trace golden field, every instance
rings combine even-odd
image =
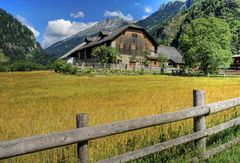
[[[171,112],[192,106],[192,93],[193,89],[202,89],[206,90],[206,102],[210,103],[240,96],[240,78],[202,78],[182,77],[160,76],[130,76],[108,77],[81,77],[58,74],[51,72],[44,72],[6,73],[0,73],[0,141],[1,141],[58,131],[68,130],[76,127],[75,117],[77,113],[87,113],[90,118],[90,125],[100,124],[157,114]],[[105,158],[129,151],[158,142],[159,134],[164,135],[164,139],[168,139],[192,132],[192,119],[180,122],[161,126],[95,140],[90,142],[90,159],[93,163],[97,160]],[[69,146],[5,160],[7,162],[76,162],[75,145]],[[208,126],[212,126],[223,122],[235,116],[240,115],[236,108],[231,110],[212,116],[207,119]]]

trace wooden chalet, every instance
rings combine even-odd
[[[71,60],[72,64],[81,65],[82,63],[95,62],[99,62],[92,55],[93,50],[97,47],[106,44],[104,45],[110,46],[117,49],[118,53],[119,51],[118,63],[120,63],[134,67],[138,60],[132,60],[131,57],[133,55],[141,58],[140,53],[143,51],[148,51],[150,55],[146,57],[150,62],[150,66],[158,66],[161,64],[157,60],[157,55],[159,52],[168,55],[170,60],[175,64],[182,63],[182,57],[180,53],[175,49],[164,47],[162,46],[158,47],[158,43],[150,36],[146,30],[141,27],[134,25],[126,25],[114,31],[100,31],[98,35],[94,37],[86,37],[84,42],[79,45],[61,57],[63,59],[67,61]]]

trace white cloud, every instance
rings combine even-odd
[[[150,16],[148,15],[143,15],[141,19],[145,19]]]
[[[151,8],[146,6],[145,6],[144,10],[147,14],[151,14],[153,12]]]
[[[22,24],[29,28],[33,33],[35,38],[37,38],[40,34],[40,32],[35,29],[27,19],[20,15],[17,15],[16,17],[19,22],[21,22],[21,24]]]
[[[85,17],[85,16],[84,12],[80,11],[76,12],[78,13],[71,13],[70,16],[74,18],[81,18]]]
[[[77,33],[95,25],[98,22],[91,22],[87,23],[81,22],[72,22],[68,20],[60,19],[56,20],[53,20],[48,22],[48,26],[47,26],[44,34],[44,38],[43,45],[45,48],[59,41],[67,38]]]
[[[120,11],[110,11],[106,10],[104,14],[105,17],[118,17],[128,21],[133,21],[134,19],[132,15],[130,14],[125,15]]]

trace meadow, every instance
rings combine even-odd
[[[35,135],[43,134],[51,132],[60,131],[76,128],[75,117],[77,113],[87,113],[90,118],[90,125],[102,124],[117,121],[180,110],[192,106],[192,93],[193,89],[200,89],[206,90],[206,102],[210,103],[237,97],[240,96],[240,78],[204,78],[161,76],[148,75],[140,76],[114,76],[82,77],[58,74],[53,72],[43,71],[37,72],[28,72],[0,73],[0,141],[8,140]],[[90,151],[89,155],[92,162],[129,151],[133,150],[193,132],[192,120],[187,120],[151,128],[90,141]],[[4,162],[77,162],[75,145],[68,146],[27,155],[5,160]],[[161,162],[174,162],[178,159],[184,162],[183,153],[189,153],[192,149],[192,143],[185,146],[174,148],[165,152],[159,156],[159,153],[135,162],[152,162],[157,159]],[[233,107],[233,109],[211,116],[207,120],[208,127],[219,124],[240,115],[239,109]],[[217,157],[209,160],[215,162],[220,160],[226,161],[226,158],[240,160],[240,148],[237,147]],[[240,135],[240,130],[235,128],[233,131],[223,133],[226,137],[217,138],[218,143],[228,140],[237,135]],[[177,154],[181,157],[176,158]]]

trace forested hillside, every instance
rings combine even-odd
[[[166,4],[161,5],[158,11],[157,11],[145,19],[139,21],[137,24],[145,28],[151,35],[159,26],[163,25],[168,22],[178,13],[180,9],[184,7],[185,3],[179,0],[175,0],[177,1],[172,1]]]
[[[1,58],[5,58],[4,62],[8,61],[9,64],[11,64],[18,61],[30,61],[36,63],[45,65],[50,64],[53,60],[53,58],[49,55],[44,52],[41,46],[36,40],[31,30],[27,28],[27,27],[23,25],[15,18],[2,9],[0,9],[0,42],[1,56],[5,55],[3,56],[5,57],[0,57]]]
[[[154,36],[160,40],[159,42],[161,42],[165,44],[170,45],[170,44],[176,47],[179,47],[179,40],[180,36],[184,33],[185,27],[188,24],[193,20],[197,19],[198,18],[204,18],[215,17],[223,19],[229,24],[231,29],[232,35],[232,50],[234,54],[236,54],[240,52],[240,0],[210,0],[212,1],[206,0],[196,0],[191,6],[190,8],[182,10],[171,20],[165,24],[164,25],[160,24],[153,33]]]

